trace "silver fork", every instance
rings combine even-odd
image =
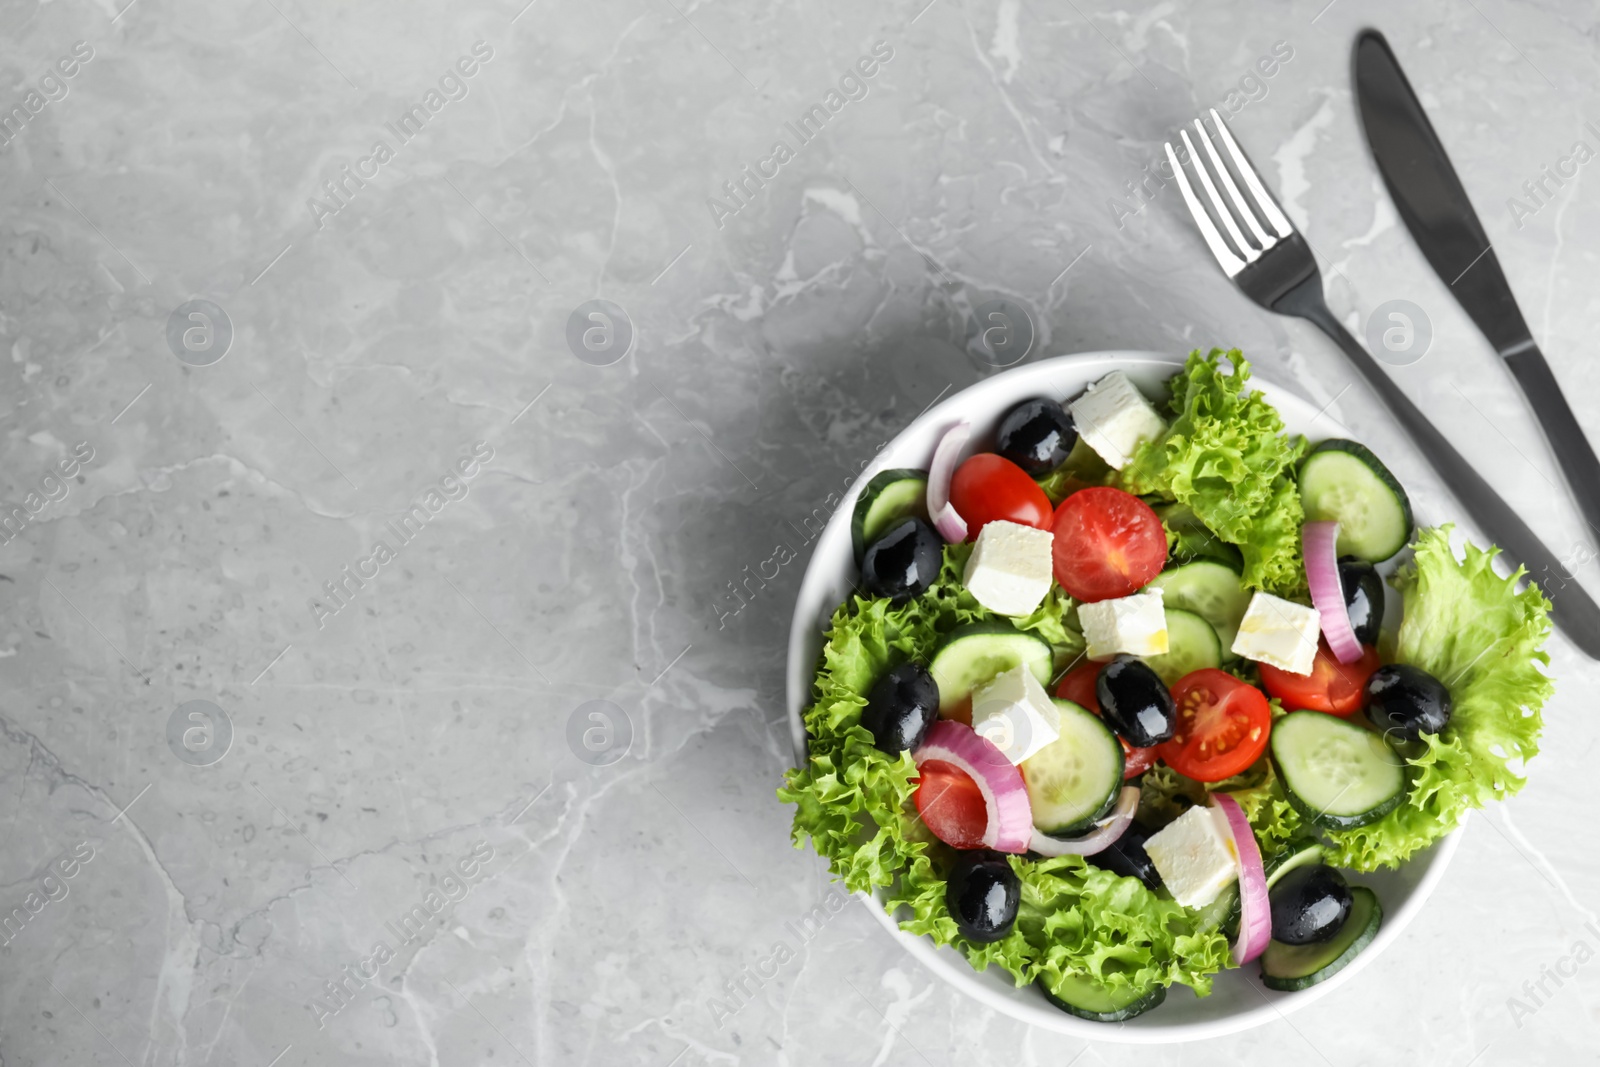
[[[1204,154],[1196,150],[1187,128],[1179,134],[1207,202],[1202,204],[1170,141],[1164,147],[1182,195],[1210,251],[1229,278],[1256,303],[1275,313],[1303,318],[1317,326],[1338,345],[1408,433],[1486,535],[1524,566],[1552,603],[1552,615],[1572,642],[1590,656],[1600,660],[1600,607],[1573,581],[1570,572],[1396,385],[1327,307],[1319,271],[1310,247],[1269,192],[1216,109],[1209,110],[1210,119],[1230,163],[1250,195],[1243,194],[1200,118],[1193,125]]]

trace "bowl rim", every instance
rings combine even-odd
[[[1382,925],[1373,942],[1336,975],[1303,991],[1283,993],[1266,989],[1250,967],[1223,971],[1215,977],[1219,983],[1234,974],[1255,987],[1262,1000],[1246,1009],[1200,1021],[1160,1024],[1158,1011],[1116,1026],[1080,1019],[1053,1008],[1040,997],[1036,1005],[1017,1001],[1011,988],[998,989],[984,981],[957,950],[904,931],[871,893],[855,893],[877,921],[913,956],[941,978],[992,1009],[1030,1025],[1084,1039],[1133,1044],[1171,1044],[1241,1032],[1283,1018],[1289,1012],[1302,1009],[1346,983],[1400,936],[1431,896],[1459,846],[1466,821],[1406,865],[1423,865],[1422,875],[1396,909],[1385,909]],[[1097,350],[1040,359],[981,380],[931,405],[888,441],[858,474],[820,532],[797,593],[787,651],[786,702],[795,767],[803,766],[807,750],[803,714],[816,666],[806,656],[809,632],[817,623],[818,588],[833,584],[823,546],[838,543],[849,553],[848,524],[860,491],[873,476],[891,465],[884,457],[895,453],[906,439],[922,435],[929,425],[956,419],[978,399],[994,394],[1023,398],[1034,393],[1052,393],[1065,399],[1082,388],[1048,388],[1065,373],[1072,379],[1092,380],[1118,369],[1180,371],[1185,359],[1169,354],[1139,350]],[[1280,385],[1252,373],[1252,386],[1265,394],[1281,412],[1286,408],[1296,416],[1285,422],[1305,425],[1325,419],[1330,436],[1354,437],[1323,410],[1307,419],[1310,403]],[[822,602],[830,616],[839,601],[823,594]]]

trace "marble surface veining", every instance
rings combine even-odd
[[[1046,3],[634,0],[428,3],[18,1],[0,5],[0,455],[9,524],[0,551],[0,914],[18,912],[0,947],[0,1065],[603,1064],[607,1065],[1576,1064],[1600,1057],[1600,863],[1593,821],[1599,668],[1557,637],[1545,749],[1523,796],[1473,823],[1433,902],[1356,982],[1288,1020],[1201,1045],[1143,1050],[1034,1032],[945,988],[851,904],[773,967],[774,943],[829,891],[819,860],[788,845],[789,812],[772,795],[787,758],[782,679],[790,607],[809,552],[801,530],[878,447],[936,397],[996,372],[967,352],[976,307],[1006,299],[1033,319],[1034,353],[1235,345],[1387,455],[1427,516],[1450,516],[1450,498],[1335,349],[1306,326],[1262,313],[1224,283],[1156,163],[1162,140],[1206,106],[1220,106],[1319,252],[1333,309],[1358,332],[1391,299],[1423,309],[1432,344],[1393,375],[1596,591],[1595,551],[1522,397],[1398,224],[1360,138],[1347,75],[1353,32],[1370,23],[1388,32],[1461,171],[1537,336],[1591,436],[1600,434],[1593,341],[1600,314],[1597,11],[1575,0]],[[756,965],[773,972],[733,999],[727,986]]]

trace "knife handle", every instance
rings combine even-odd
[[[1529,580],[1537,584],[1550,600],[1552,617],[1571,641],[1591,658],[1600,659],[1600,608],[1573,578],[1569,569],[1548,548],[1387,375],[1368,352],[1328,310],[1314,275],[1310,285],[1304,285],[1284,299],[1279,309],[1306,318],[1334,340],[1415,441],[1420,450],[1490,540],[1527,569]]]
[[[1591,528],[1600,536],[1600,462],[1569,405],[1547,362],[1537,347],[1531,345],[1506,357],[1505,362],[1525,393],[1558,461],[1583,516]]]

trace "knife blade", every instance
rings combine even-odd
[[[1600,462],[1568,404],[1554,375],[1532,337],[1493,248],[1442,143],[1384,36],[1369,28],[1358,35],[1354,49],[1354,77],[1358,110],[1369,147],[1400,217],[1435,272],[1499,354],[1522,389],[1555,454],[1582,515],[1593,531],[1600,533]],[[1571,581],[1569,574],[1540,576],[1542,583]]]

